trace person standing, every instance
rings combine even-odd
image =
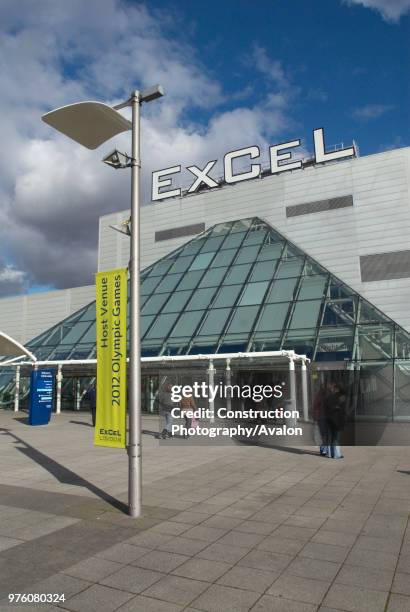
[[[89,404],[92,418],[92,422],[94,428],[95,427],[96,421],[96,390],[94,385],[89,389],[88,394]]]
[[[166,383],[162,390],[160,391],[159,396],[159,413],[163,416],[165,421],[163,431],[162,429],[161,436],[163,439],[172,437],[172,415],[171,413],[176,404],[172,400],[172,387],[170,383]]]
[[[325,411],[327,423],[328,436],[327,457],[338,459],[343,458],[340,446],[340,432],[344,429],[346,418],[346,397],[342,390],[337,384],[333,382],[329,386],[329,391],[325,399]]]
[[[187,431],[191,428],[192,418],[190,415],[192,411],[196,410],[196,405],[191,393],[188,397],[182,397],[180,403],[181,414],[184,416],[185,422],[185,427]],[[184,434],[184,438],[189,438],[189,433]]]

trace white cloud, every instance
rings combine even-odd
[[[410,12],[410,0],[344,0],[349,4],[359,4],[366,8],[369,8],[378,11],[385,20],[391,22],[398,22],[400,18]]]
[[[96,260],[98,217],[106,213],[127,208],[129,201],[129,178],[127,172],[114,172],[99,162],[103,154],[114,146],[129,151],[129,134],[121,135],[96,152],[90,152],[54,132],[40,120],[41,114],[53,108],[82,99],[100,99],[113,103],[127,97],[132,89],[161,83],[166,91],[166,98],[143,107],[142,130],[143,198],[149,200],[149,178],[152,170],[175,164],[199,164],[220,156],[230,148],[258,144],[266,149],[268,141],[289,125],[289,113],[285,118],[286,104],[295,93],[281,63],[269,59],[263,49],[257,49],[254,57],[255,67],[266,78],[268,93],[259,103],[251,106],[237,96],[237,107],[223,110],[224,96],[220,83],[208,72],[190,44],[168,33],[175,26],[170,15],[158,12],[152,15],[144,5],[126,3],[121,0],[69,0],[43,0],[39,3],[34,0],[3,0],[0,4],[0,30],[2,34],[4,59],[0,79],[0,127],[3,142],[8,144],[0,152],[0,244],[4,252],[11,253],[17,269],[24,270],[31,282],[38,285],[74,286],[93,282]],[[212,116],[207,123],[187,122],[184,118],[194,109],[203,109]]]
[[[4,297],[10,295],[15,295],[23,292],[25,287],[26,275],[23,271],[16,268],[0,259],[0,297]]]
[[[380,104],[370,104],[357,108],[353,111],[353,115],[355,119],[366,121],[379,118],[394,109],[394,105]]]

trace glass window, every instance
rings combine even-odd
[[[261,262],[257,262],[254,266],[252,273],[251,280],[256,281],[269,280],[273,278],[275,271],[277,263],[276,261],[263,261]]]
[[[383,325],[385,324],[373,325],[362,325],[358,326],[359,339],[360,355],[361,359],[381,359],[379,358],[389,359],[393,357],[392,344],[392,325]]]
[[[218,252],[212,264],[212,267],[227,266],[232,262],[233,258],[237,252],[237,250],[235,249],[228,249]]]
[[[184,291],[178,291],[172,295],[168,301],[165,305],[162,311],[163,313],[174,312],[179,312],[183,309],[185,305],[192,293],[191,289]]]
[[[95,302],[94,302],[89,305],[81,315],[80,317],[82,322],[83,321],[94,321],[96,317],[96,306]]]
[[[158,286],[156,290],[158,292],[171,292],[175,287],[178,283],[182,276],[181,272],[178,274],[168,275],[164,277],[160,284]]]
[[[173,324],[178,316],[178,312],[173,314],[163,314],[158,317],[148,333],[146,337],[148,338],[163,339],[167,336]]]
[[[269,283],[268,281],[263,282],[251,283],[247,285],[241,298],[239,304],[242,306],[256,304],[261,304],[262,301]]]
[[[150,316],[141,316],[140,319],[140,329],[141,337],[144,335],[151,324],[155,317],[152,315],[148,315]]]
[[[285,261],[280,263],[278,271],[276,277],[279,278],[283,278],[300,276],[302,270],[303,262],[299,260],[293,260],[291,261]]]
[[[174,259],[167,259],[157,263],[152,269],[149,274],[151,275],[149,276],[156,276],[165,274],[167,272],[171,265],[174,261]]]
[[[209,264],[212,260],[214,256],[214,252],[210,252],[206,253],[201,253],[196,256],[192,264],[191,265],[190,270],[199,270],[207,268]]]
[[[225,286],[221,287],[218,295],[213,305],[215,307],[226,307],[234,305],[239,294],[242,288],[242,285],[231,285],[229,286]]]
[[[258,260],[261,261],[271,260],[271,261],[279,259],[281,255],[283,248],[283,243],[275,243],[273,244],[266,244],[262,246],[262,248],[257,257]]]
[[[241,332],[248,334],[252,328],[254,324],[255,318],[258,312],[259,308],[258,306],[247,306],[245,307],[238,307],[235,312],[228,329],[228,334]]]
[[[143,315],[153,314],[157,314],[160,310],[167,299],[168,299],[169,295],[167,292],[162,294],[155,294],[150,297],[145,304],[142,310]]]
[[[279,303],[277,304],[269,304],[264,307],[262,314],[257,327],[257,331],[261,331],[280,330],[283,328],[289,307],[289,303]]]
[[[201,239],[193,240],[189,243],[185,245],[183,249],[184,255],[196,254],[200,249],[206,240],[203,238]]]
[[[298,296],[298,300],[322,298],[326,285],[327,281],[327,276],[310,276],[308,277],[303,277],[300,290]]]
[[[199,281],[203,274],[203,271],[195,271],[193,272],[188,272],[184,274],[182,279],[178,287],[178,290],[192,289],[196,287]]]
[[[256,230],[251,230],[245,239],[244,243],[246,246],[253,245],[260,245],[263,241],[267,233],[265,229],[260,229]]]
[[[360,314],[360,323],[380,323],[378,322],[390,323],[389,319],[386,317],[379,311],[370,304],[361,299]]]
[[[81,344],[86,343],[95,343],[96,341],[96,322],[94,321],[90,327],[81,339]]]
[[[204,276],[199,286],[202,287],[219,286],[226,272],[227,268],[220,268],[212,269],[208,270]]]
[[[187,312],[182,314],[171,334],[171,338],[180,337],[192,336],[204,313],[203,309],[202,311]]]
[[[218,250],[224,239],[224,236],[220,236],[216,237],[212,237],[208,238],[201,250],[201,253],[212,252],[214,252]]]
[[[239,252],[237,257],[235,261],[235,265],[251,262],[255,260],[259,250],[259,245],[255,246],[251,246],[244,248],[242,248]]]
[[[209,304],[214,294],[216,289],[213,287],[209,288],[197,289],[194,293],[186,309],[191,311],[201,309],[199,310],[206,308]]]
[[[311,328],[315,327],[317,323],[322,302],[321,300],[316,300],[310,301],[297,302],[294,309],[292,319],[290,325],[290,329]]]
[[[275,280],[268,296],[267,301],[270,302],[277,302],[288,301],[293,299],[295,289],[299,279],[297,278],[288,278],[290,279],[279,280]]]
[[[151,293],[155,288],[158,284],[161,279],[161,277],[157,276],[159,277],[150,277],[143,280],[141,284],[141,290],[140,288],[141,295],[147,295]]]
[[[169,271],[170,274],[180,272],[185,272],[193,261],[193,256],[184,257],[186,256],[182,257],[179,257],[175,262]]]
[[[221,248],[223,249],[227,249],[236,248],[241,244],[244,238],[245,234],[243,233],[237,233],[235,234],[230,234],[226,239]]]
[[[243,283],[245,280],[251,268],[251,264],[243,264],[245,265],[233,266],[227,276],[226,280],[226,284],[230,284]]]
[[[62,339],[62,344],[74,344],[78,342],[85,332],[90,326],[90,321],[82,322],[81,321],[74,324],[72,328],[66,333]]]
[[[227,319],[231,311],[231,308],[221,308],[219,309],[214,309],[209,312],[199,333],[200,336],[209,335],[214,336],[220,334]]]

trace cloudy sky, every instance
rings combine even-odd
[[[266,150],[268,145],[301,137],[305,151],[312,150],[311,129],[324,126],[328,144],[357,141],[362,155],[410,144],[408,72],[410,0],[260,0],[257,4],[245,0],[171,1],[95,0],[2,0],[0,4],[1,52],[0,89],[0,125],[2,137],[0,172],[0,296],[91,284],[96,267],[98,216],[129,207],[129,181],[125,171],[116,173],[99,160],[115,146],[128,151],[129,135],[123,135],[90,152],[56,133],[39,120],[42,114],[54,108],[80,100],[99,100],[114,104],[128,97],[131,90],[161,83],[167,96],[142,108],[143,201],[149,206],[150,171],[173,165],[204,164],[229,150],[256,144]]]

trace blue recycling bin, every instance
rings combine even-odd
[[[53,407],[54,395],[54,386],[55,374],[53,369],[43,369],[39,370],[32,370],[30,381],[29,421],[29,425],[45,425],[49,423]]]

